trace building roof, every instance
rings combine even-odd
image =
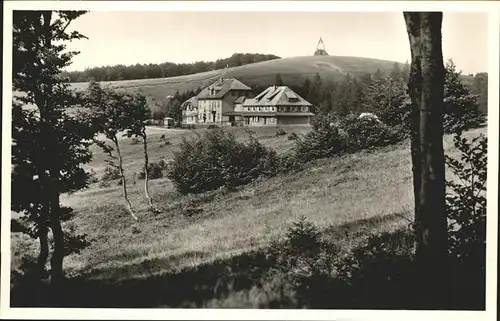
[[[227,79],[220,79],[215,82],[202,90],[197,96],[198,99],[216,99],[224,97],[228,92],[232,90],[236,90],[251,91],[251,88],[238,80],[234,78],[229,78]]]
[[[241,96],[237,98],[234,102],[235,104],[242,103],[245,101],[246,97],[245,96]]]
[[[286,86],[270,86],[254,98],[244,100],[243,105],[244,107],[253,106],[312,106],[312,104],[307,101],[294,92],[293,90]]]
[[[221,114],[224,116],[238,115],[241,116],[289,116],[293,117],[300,116],[314,116],[315,114],[311,112],[242,112],[232,111],[230,112],[225,112]]]
[[[182,106],[181,104],[182,109],[185,109],[189,103],[194,107],[196,108],[197,107],[198,99],[196,96],[194,96],[190,98],[189,99],[182,103]]]

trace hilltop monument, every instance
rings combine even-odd
[[[314,54],[314,56],[329,56],[325,48],[323,41],[321,36],[320,38],[315,51]]]

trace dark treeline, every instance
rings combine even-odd
[[[214,70],[221,69],[225,67],[235,67],[269,60],[280,59],[280,57],[271,54],[245,53],[234,53],[231,57],[210,62],[201,61],[187,64],[185,63],[177,64],[169,62],[158,64],[139,64],[128,66],[124,65],[104,66],[100,67],[88,68],[83,71],[63,71],[62,76],[69,78],[69,82],[85,82],[93,80],[98,81],[111,81],[171,77],[194,74]]]
[[[353,113],[370,112],[390,118],[385,120],[391,122],[403,117],[409,109],[410,98],[407,93],[407,83],[409,75],[409,64],[402,65],[395,63],[393,68],[385,73],[378,70],[374,73],[368,73],[358,77],[348,74],[336,79],[322,78],[318,73],[311,79],[307,78],[302,85],[288,84],[285,77],[277,73],[275,80],[275,85],[287,85],[304,98],[314,105],[314,114],[336,114],[343,116]],[[486,114],[487,110],[487,73],[479,73],[475,75],[463,76],[450,59],[446,65],[445,109],[447,113],[452,110],[478,110]],[[181,93],[176,93],[171,99],[163,101],[155,101],[151,107],[154,119],[161,119],[166,116],[174,118],[176,122],[182,122],[182,103],[198,93],[202,88]],[[256,95],[266,89],[267,85],[253,86],[253,90]]]
[[[154,100],[154,105],[150,106],[152,113],[152,118],[156,120],[160,120],[166,117],[172,117],[179,124],[182,120],[182,104],[189,99],[194,96],[198,95],[202,89],[198,88],[195,90],[189,90],[185,92],[181,93],[178,90],[171,98],[160,102]]]

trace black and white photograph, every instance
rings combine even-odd
[[[399,312],[397,320],[461,319],[495,320],[497,285],[499,51],[500,4],[496,2],[258,1],[6,1],[4,6],[2,160],[1,318],[74,318],[78,315],[106,319],[135,319],[154,318],[332,320],[394,320],[383,313]]]

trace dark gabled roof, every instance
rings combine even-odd
[[[261,93],[254,98],[250,99],[246,99],[243,103],[243,107],[256,106],[312,106],[312,104],[307,101],[303,98],[296,94],[293,90],[286,86],[270,86]]]
[[[198,99],[215,99],[224,97],[229,91],[234,90],[238,90],[251,91],[251,88],[234,78],[227,79],[221,79],[210,85],[202,90],[197,96]]]
[[[198,98],[195,96],[194,96],[190,98],[189,99],[182,103],[181,107],[183,108],[181,109],[185,109],[189,103],[194,107],[197,108]]]

